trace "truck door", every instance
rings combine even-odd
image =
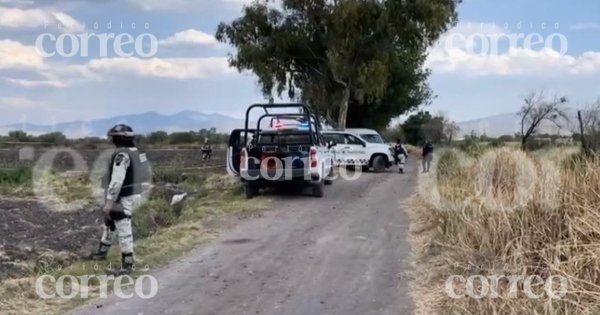
[[[235,176],[239,176],[240,166],[240,153],[241,149],[247,146],[247,143],[244,143],[245,133],[245,129],[236,129],[231,132],[228,144],[227,155],[227,171],[229,175]],[[251,141],[255,131],[254,129],[249,129],[248,134],[247,141],[250,142]]]
[[[338,144],[338,149],[343,160],[343,165],[368,165],[369,161],[369,157],[367,157],[366,150],[366,144],[362,140],[355,136],[351,134],[347,133],[348,134],[343,134],[344,140],[343,144]]]

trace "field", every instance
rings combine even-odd
[[[48,150],[37,150],[34,155],[24,154],[15,149],[1,149],[0,154],[0,187],[1,196],[0,205],[0,214],[3,219],[0,225],[0,281],[13,277],[19,277],[41,271],[50,259],[66,263],[80,257],[94,247],[97,241],[101,225],[100,205],[90,195],[92,188],[86,172],[78,172],[62,173],[63,170],[73,169],[74,159],[64,152],[57,155],[53,164],[58,174],[52,174],[49,181],[57,195],[63,199],[57,204],[48,202],[45,197],[37,194],[33,190],[31,169]],[[147,152],[154,169],[154,182],[158,185],[173,185],[173,191],[200,191],[207,177],[224,173],[224,151],[215,151],[210,161],[202,161],[198,150],[171,150],[151,150]],[[76,152],[84,158],[86,168],[91,168],[94,161],[102,152],[97,150],[79,150]],[[159,188],[155,191],[155,196],[169,195],[169,191]],[[62,202],[70,211],[58,211]]]
[[[512,148],[489,149],[476,158],[454,149],[441,152],[434,171],[419,177],[419,193],[412,199],[410,209],[413,259],[415,271],[413,293],[419,314],[543,314],[547,315],[570,314],[599,314],[600,271],[600,213],[598,209],[600,190],[600,160],[596,157],[584,158],[574,149],[560,149],[529,153]]]
[[[211,160],[207,161],[203,161],[199,149],[194,148],[188,149],[170,148],[168,149],[153,149],[145,150],[153,166],[167,166],[171,165],[184,168],[203,167],[224,167],[225,150],[220,149],[213,152]],[[53,164],[55,168],[63,170],[74,168],[75,160],[71,154],[63,149],[55,148],[57,149],[25,147],[27,148],[0,149],[0,167],[7,167],[30,166],[39,161],[42,156],[50,156],[52,150],[57,151]],[[71,151],[84,160],[86,168],[92,167],[93,164],[103,153],[112,151],[108,148],[103,150],[78,149]]]

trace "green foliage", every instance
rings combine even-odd
[[[53,132],[49,133],[40,135],[37,137],[37,141],[57,145],[63,145],[67,142],[67,138],[66,137],[63,133],[59,132]]]
[[[471,136],[464,137],[466,138],[459,144],[460,149],[464,151],[472,156],[476,157],[482,154],[485,150],[486,146],[482,143],[481,142],[477,136],[471,135]]]
[[[271,99],[274,91],[280,96],[287,91],[288,97],[302,100],[310,104],[312,108],[331,122],[337,117],[338,127],[357,126],[384,129],[393,118],[430,100],[431,92],[426,82],[429,73],[423,67],[427,54],[427,48],[450,26],[457,21],[456,9],[459,0],[437,0],[409,2],[394,0],[374,1],[347,0],[334,2],[321,0],[282,0],[276,7],[265,0],[258,0],[244,8],[242,16],[229,24],[220,23],[216,35],[217,39],[236,47],[236,54],[232,56],[229,63],[240,71],[250,70],[255,73],[265,95]],[[296,91],[303,91],[301,96],[296,95]]]
[[[552,147],[552,143],[550,139],[546,139],[534,138],[530,137],[528,141],[523,145],[523,148],[528,151],[532,151],[546,149]]]
[[[161,143],[165,143],[167,142],[169,138],[169,134],[167,132],[163,131],[157,131],[150,133],[147,137],[147,141],[150,143],[156,144]]]
[[[503,135],[499,137],[498,140],[505,142],[511,142],[519,140],[514,136],[512,135]]]
[[[147,201],[138,208],[137,208],[134,216],[132,222],[134,233],[137,238],[145,238],[155,233],[160,228],[169,226],[176,222],[177,218],[175,212],[171,209],[167,200],[163,198],[155,198]]]
[[[0,185],[27,185],[31,184],[32,178],[32,169],[29,167],[18,167],[14,168],[0,168]]]
[[[193,133],[191,132],[174,132],[169,135],[169,143],[172,144],[177,144],[192,143],[196,141],[197,140]]]
[[[499,138],[495,139],[491,139],[489,142],[489,146],[493,148],[496,148],[504,146],[505,144],[503,140]]]
[[[15,130],[17,131],[9,131],[8,136],[11,140],[21,142],[27,142],[32,140],[32,137],[25,132],[20,130]]]
[[[216,128],[202,129],[198,131],[176,132],[170,134],[164,131],[156,131],[147,135],[137,134],[136,138],[137,144],[183,144],[204,143],[208,140],[209,144],[219,144],[226,143],[229,138],[229,134],[217,133]],[[68,145],[74,147],[86,149],[95,149],[107,145],[107,140],[96,137],[89,137],[77,139],[67,139],[63,133],[59,132],[55,132],[44,134],[37,136],[29,135],[25,132],[21,131],[10,131],[8,136],[0,136],[0,141],[15,142],[22,142],[27,143],[34,142],[51,145]]]
[[[434,116],[427,122],[422,126],[421,131],[421,135],[424,140],[429,140],[435,143],[439,143],[446,138],[444,131],[445,131],[445,118],[441,116]]]
[[[405,135],[401,124],[399,124],[394,127],[386,129],[382,134],[385,140],[389,142],[395,142],[399,139],[403,141],[405,141]]]
[[[424,142],[422,127],[428,123],[432,120],[432,115],[427,111],[419,111],[419,112],[408,117],[406,121],[402,125],[402,129],[404,133],[407,143],[414,145],[418,145]]]

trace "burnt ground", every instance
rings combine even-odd
[[[91,208],[68,212],[52,211],[33,199],[13,199],[0,196],[0,281],[13,277],[28,275],[37,268],[41,268],[50,261],[56,265],[67,265],[71,260],[87,253],[95,247],[101,232],[102,217],[97,208]],[[159,149],[147,150],[149,160],[156,166],[174,167],[179,169],[188,167],[208,170],[212,173],[224,170],[225,152],[221,150],[215,150],[210,160],[202,161],[198,150]],[[13,149],[0,149],[0,165],[14,165],[32,166],[47,149],[34,149],[29,159],[23,160],[18,148]],[[53,162],[53,168],[60,170],[68,170],[73,168],[73,159],[64,152],[57,155]],[[77,154],[81,155],[89,168],[102,151],[98,150],[77,150]]]
[[[65,263],[86,253],[93,247],[101,232],[101,214],[93,209],[85,209],[69,212],[51,211],[36,201],[22,199],[8,200],[0,200],[0,281],[4,280],[9,277],[15,277],[24,276],[47,263],[50,258],[57,264]]]

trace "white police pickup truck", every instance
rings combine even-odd
[[[361,166],[364,172],[372,168],[376,172],[381,172],[390,167],[394,161],[394,152],[392,147],[385,143],[381,135],[374,130],[368,129],[346,129],[342,131],[336,130],[327,130],[322,132],[326,141],[335,143],[336,145],[332,147],[335,155],[335,165],[340,166]]]
[[[227,169],[229,174],[240,178],[244,184],[247,198],[251,198],[258,193],[260,188],[279,185],[286,182],[309,185],[315,197],[323,197],[325,184],[331,184],[333,180],[333,168],[334,164],[332,150],[333,143],[326,143],[320,131],[320,127],[315,116],[311,114],[308,107],[302,104],[256,104],[249,107],[246,114],[245,128],[235,130],[231,133],[227,157]],[[265,111],[259,118],[255,129],[248,128],[250,115],[250,111],[255,108]],[[268,123],[265,127],[263,122]]]

